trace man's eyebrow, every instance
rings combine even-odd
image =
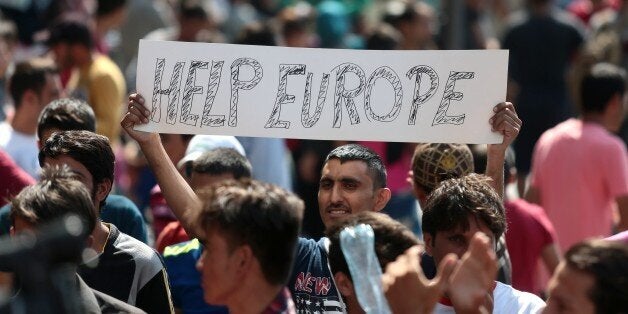
[[[353,177],[343,177],[339,180],[343,183],[360,183],[362,182],[358,179]]]

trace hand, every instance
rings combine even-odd
[[[141,145],[151,142],[155,140],[159,141],[159,137],[157,133],[151,133],[133,130],[136,125],[145,124],[149,122],[150,112],[144,105],[144,98],[139,94],[134,93],[134,94],[129,95],[129,100],[126,113],[121,123],[122,128],[135,140]]]
[[[474,235],[471,241],[469,248],[462,258],[450,277],[449,284],[449,288],[447,292],[457,313],[492,313],[493,306],[492,293],[492,288],[494,284],[498,268],[496,255],[487,236],[480,232]]]
[[[390,307],[393,313],[432,313],[436,303],[446,289],[446,285],[456,263],[457,258],[452,254],[445,257],[440,263],[437,277],[430,281],[424,276],[420,264],[420,255],[422,252],[422,247],[417,245],[410,248],[403,254],[397,257],[395,261],[388,264],[385,272],[382,277],[383,288]]]
[[[519,118],[515,110],[514,105],[510,102],[503,102],[495,106],[493,110],[495,113],[489,121],[493,131],[501,133],[503,136],[503,142],[500,144],[489,145],[488,149],[493,150],[497,149],[503,152],[505,152],[507,148],[515,139],[521,130],[522,122]]]

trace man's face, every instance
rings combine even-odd
[[[239,288],[239,284],[236,271],[237,262],[235,261],[234,252],[230,252],[227,240],[214,227],[210,232],[206,233],[203,253],[196,265],[197,270],[201,273],[201,284],[203,288],[205,302],[218,305],[227,305],[230,299]]]
[[[323,167],[319,186],[318,197],[320,215],[325,226],[329,227],[333,222],[350,214],[365,211],[378,211],[382,209],[387,200],[382,203],[380,198],[381,188],[374,189],[373,181],[368,171],[366,162],[355,160],[341,163],[339,159],[330,159]]]
[[[425,244],[427,253],[433,257],[437,266],[447,254],[452,253],[456,254],[460,259],[467,250],[474,235],[478,231],[483,233],[491,239],[491,247],[495,247],[495,237],[491,230],[487,227],[485,223],[478,219],[472,216],[468,216],[469,226],[469,230],[463,230],[463,228],[459,227],[449,231],[440,231],[436,232],[436,236],[426,233],[424,235]]]
[[[38,96],[40,103],[41,110],[48,104],[54,100],[56,100],[62,97],[62,89],[60,79],[58,74],[46,74],[46,83],[42,89]]]
[[[47,166],[56,166],[67,165],[75,176],[77,180],[84,184],[90,193],[95,206],[99,209],[99,204],[102,199],[97,199],[95,191],[95,187],[93,181],[93,176],[85,166],[79,162],[70,157],[66,155],[61,155],[55,158],[46,157],[44,160],[44,164]]]
[[[74,66],[74,62],[71,53],[71,45],[64,43],[57,43],[51,47],[51,48],[55,62],[60,70],[65,70],[70,68]]]
[[[594,287],[594,278],[589,274],[571,268],[565,262],[561,262],[554,273],[548,285],[548,299],[543,313],[546,314],[572,313],[577,314],[593,314],[597,312],[594,304],[587,293]]]

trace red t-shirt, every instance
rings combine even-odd
[[[5,151],[0,149],[0,207],[6,205],[12,197],[16,196],[24,187],[35,184],[35,180],[17,165]]]

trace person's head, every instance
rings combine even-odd
[[[208,13],[203,4],[203,1],[197,0],[183,0],[179,2],[177,15],[177,19],[179,23],[179,41],[186,41],[191,42],[198,41],[199,34],[211,28],[211,21]]]
[[[370,225],[373,230],[374,238],[374,249],[378,259],[380,268],[385,269],[386,265],[394,260],[409,248],[420,243],[414,234],[407,227],[391,218],[387,214],[366,211],[347,217],[347,219],[334,224],[326,230],[326,234],[330,241],[328,258],[331,271],[334,276],[337,287],[347,302],[349,312],[354,313],[362,311],[358,304],[353,286],[353,280],[346,260],[343,253],[340,238],[340,234],[345,228],[357,226],[361,224]]]
[[[182,135],[172,134],[167,137],[162,136],[162,142],[168,154],[173,162],[177,167],[186,177],[189,180],[192,170],[192,163],[204,153],[217,148],[234,148],[241,156],[247,156],[243,147],[236,137],[232,136],[214,135]]]
[[[560,263],[548,285],[548,296],[547,305],[543,313],[549,314],[562,313],[588,313],[592,314],[611,313],[628,313],[628,246],[622,243],[605,240],[588,240],[572,246],[566,253],[564,260]]]
[[[278,15],[281,30],[280,32],[282,36],[284,46],[293,47],[311,47],[313,44],[313,37],[312,35],[314,11],[313,7],[308,2],[300,2],[295,5],[284,8]]]
[[[625,97],[626,81],[626,71],[614,65],[607,63],[599,63],[592,66],[582,80],[580,92],[582,109],[584,116],[592,114],[597,115],[602,115],[605,127],[614,132],[618,131],[625,116],[626,112],[627,101]]]
[[[111,190],[114,179],[114,169],[115,157],[107,137],[88,131],[63,131],[54,133],[44,144],[39,153],[39,162],[42,167],[66,164],[75,175],[78,180],[85,184],[88,189],[91,193],[94,204],[99,209],[103,206],[106,198]]]
[[[327,156],[321,174],[318,193],[318,199],[320,215],[325,226],[330,226],[334,220],[343,218],[349,214],[365,211],[379,211],[384,208],[391,196],[391,192],[387,187],[387,179],[386,170],[380,156],[366,147],[356,144],[347,144],[334,149]]]
[[[303,203],[297,196],[274,185],[248,180],[224,182],[211,186],[200,193],[201,199],[205,200],[202,210],[197,213],[195,227],[206,247],[196,267],[202,274],[205,301],[212,304],[223,304],[231,307],[234,301],[241,298],[242,286],[256,282],[272,287],[283,287],[288,278],[295,253],[296,244],[303,213]]]
[[[80,99],[66,98],[62,98],[53,101],[44,107],[39,117],[38,122],[37,133],[39,140],[40,149],[43,144],[54,132],[72,130],[83,130],[95,132],[96,128],[96,121],[94,113],[90,105]]]
[[[375,28],[371,34],[367,37],[366,42],[366,49],[373,50],[394,50],[399,49],[401,41],[401,36],[398,31],[388,24],[384,23]]]
[[[434,10],[427,4],[423,2],[391,1],[387,3],[383,20],[392,26],[400,32],[403,38],[403,47],[407,49],[412,48],[416,48],[425,49],[427,45],[431,42],[433,33],[432,26],[434,15]]]
[[[126,17],[126,10],[127,0],[98,0],[95,14],[96,20],[97,28],[102,29],[104,31],[114,28],[119,27],[124,21]]]
[[[163,146],[166,152],[173,164],[177,164],[185,155],[186,150],[190,142],[194,135],[188,134],[174,134],[160,133],[160,138]]]
[[[482,232],[490,238],[494,248],[497,239],[505,232],[506,228],[505,210],[501,199],[489,183],[490,178],[477,174],[471,174],[458,178],[449,179],[442,182],[428,197],[426,205],[423,209],[422,226],[426,248],[426,252],[432,256],[438,265],[446,254],[453,253],[460,257],[465,253],[473,236],[477,231]]]
[[[237,44],[248,45],[271,46],[277,46],[277,40],[275,34],[275,32],[269,23],[254,22],[246,25],[238,35],[236,41]]]
[[[57,23],[51,26],[47,44],[54,54],[55,60],[61,70],[68,69],[79,65],[90,58],[94,43],[91,31],[86,23],[73,20],[66,20]]]
[[[69,214],[74,214],[81,220],[86,230],[85,235],[89,235],[96,225],[96,211],[89,192],[83,183],[77,180],[74,173],[66,166],[44,167],[41,180],[34,185],[26,187],[12,200],[11,205],[10,219],[12,224],[11,233],[15,234],[23,231],[36,229],[40,225],[52,222]]]
[[[193,189],[197,190],[219,182],[224,180],[231,179],[239,180],[243,178],[251,178],[252,168],[250,162],[236,150],[232,148],[217,148],[204,153],[194,160],[192,164],[192,168],[190,180],[190,185]]]
[[[424,143],[416,146],[412,160],[412,176],[409,181],[412,182],[414,192],[421,205],[424,206],[428,195],[445,179],[461,177],[474,171],[473,157],[469,148],[466,144],[430,143]]]
[[[16,114],[23,112],[23,114],[36,117],[48,103],[60,97],[62,90],[57,70],[52,60],[44,58],[35,58],[17,63],[13,73],[10,77],[8,83],[9,91],[13,100]]]

